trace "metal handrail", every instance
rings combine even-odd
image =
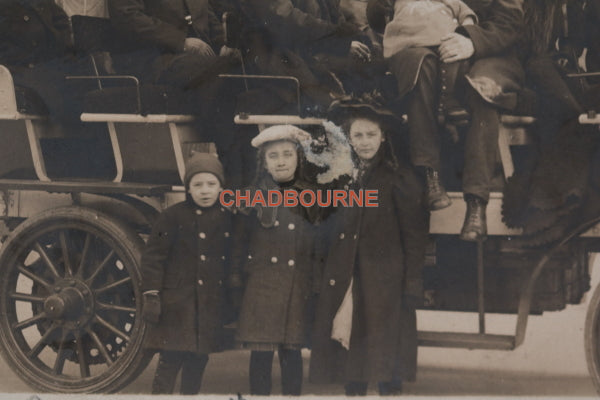
[[[293,81],[296,85],[296,98],[298,110],[298,115],[302,114],[301,110],[300,95],[300,83],[298,79],[292,76],[263,75],[241,74],[219,74],[218,76],[221,78],[247,79],[252,79],[275,80],[286,80]]]
[[[91,75],[87,76],[84,75],[80,76],[67,76],[65,80],[98,80],[100,85],[101,80],[129,80],[134,82],[136,91],[137,109],[138,114],[144,115],[142,108],[141,94],[140,87],[140,82],[138,78],[132,75],[121,75],[95,76]]]

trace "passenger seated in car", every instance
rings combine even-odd
[[[0,7],[0,63],[11,71],[15,85],[19,88],[24,88],[34,91],[41,98],[43,105],[28,95],[24,95],[20,106],[26,108],[29,113],[47,113],[56,122],[75,122],[79,116],[76,112],[76,102],[72,99],[65,83],[65,76],[73,72],[75,65],[72,50],[71,31],[68,17],[62,9],[51,0],[3,0]]]
[[[366,80],[375,75],[360,69],[365,66],[369,66],[373,57],[368,37],[361,32],[356,25],[345,20],[337,1],[331,0],[245,0],[241,3],[247,22],[249,49],[248,59],[253,60],[258,73],[266,74],[295,76],[300,82],[301,90],[309,99],[305,112],[323,115],[332,100],[332,94],[340,95],[356,88],[344,88],[345,81],[352,81],[351,86],[358,82],[354,79],[349,79],[349,74],[358,73]]]
[[[235,50],[225,46],[223,26],[208,1],[196,0],[169,2],[150,0],[108,0],[110,18],[117,31],[132,41],[139,49],[128,57],[131,62],[124,67],[144,81],[169,85],[183,90],[190,103],[194,104],[193,111],[202,117],[203,122],[230,120],[234,110],[229,109],[231,97],[223,92],[223,86],[216,76],[220,73],[226,73],[238,63],[239,57]]]
[[[448,38],[449,34],[455,31],[458,26],[471,25],[475,24],[477,20],[475,13],[464,3],[460,0],[395,0],[393,4],[393,14],[391,20],[385,26],[383,37],[383,54],[386,59],[391,59],[396,56],[405,57],[410,55],[402,51],[408,48],[414,48],[423,47],[430,48],[437,52],[441,43]],[[438,119],[442,126],[446,117],[453,121],[467,118],[467,112],[457,99],[454,90],[458,79],[463,78],[470,64],[470,60],[461,60],[453,62],[440,63],[442,78],[441,95],[439,100]],[[377,13],[372,9],[376,2],[372,2],[369,11],[369,16],[373,19]],[[378,26],[382,25],[380,21],[374,22]],[[384,7],[390,3],[383,3]]]

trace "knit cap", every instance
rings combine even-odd
[[[197,152],[192,155],[187,162],[185,170],[184,183],[187,188],[189,182],[195,174],[204,172],[213,174],[218,178],[222,186],[224,185],[224,169],[216,154]]]

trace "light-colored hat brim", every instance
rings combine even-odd
[[[252,139],[251,144],[253,147],[257,148],[269,142],[273,142],[282,140],[286,140],[298,143],[299,144],[304,141],[310,140],[311,136],[309,133],[293,125],[276,125],[265,129]]]

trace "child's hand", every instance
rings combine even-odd
[[[156,291],[143,292],[143,305],[142,316],[145,321],[152,324],[156,324],[159,322],[161,311],[161,305],[159,293]]]

